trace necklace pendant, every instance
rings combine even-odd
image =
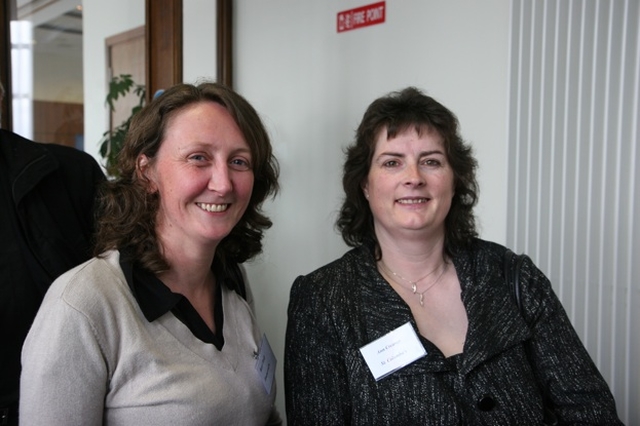
[[[420,293],[419,302],[421,307],[425,306],[424,305],[423,300],[423,293]]]
[[[411,283],[413,294],[416,294],[417,290],[417,286],[415,282],[411,282]]]

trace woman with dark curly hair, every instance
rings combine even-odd
[[[20,414],[23,424],[68,425],[72,424],[235,425],[282,424],[274,407],[275,385],[272,372],[259,371],[257,358],[270,358],[268,346],[258,328],[239,265],[262,251],[262,234],[272,223],[260,210],[264,200],[278,191],[278,168],[267,133],[256,111],[245,99],[227,87],[213,82],[198,85],[182,84],[170,88],[135,115],[117,162],[117,177],[106,184],[102,193],[95,258],[61,275],[48,292],[24,346]]]
[[[520,309],[504,274],[513,264],[505,260],[506,247],[478,239],[473,212],[477,201],[476,162],[471,149],[459,136],[457,117],[439,102],[411,87],[375,100],[368,108],[357,131],[355,143],[347,149],[343,178],[345,197],[337,223],[345,242],[353,248],[339,259],[295,280],[291,292],[285,351],[285,386],[288,425],[458,425],[619,424],[611,393],[571,325],[547,278],[526,258],[520,268]]]

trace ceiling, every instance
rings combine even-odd
[[[82,52],[82,10],[81,1],[77,0],[17,0],[17,12],[18,20],[30,21],[33,26],[33,48],[36,53],[41,52],[65,54],[76,56]]]
[[[34,28],[34,40],[35,44],[34,48],[37,52],[45,49],[50,52],[63,53],[81,52],[82,48],[82,15],[81,11],[73,10],[65,13],[48,21],[40,24]]]
[[[14,93],[19,89],[26,93],[32,93],[33,99],[60,102],[83,103],[83,62],[82,58],[83,28],[82,6],[80,0],[17,0],[17,20],[21,22],[14,26],[12,21],[12,48],[29,53],[16,55],[17,60],[12,62],[13,74],[23,81],[32,81],[24,86],[14,83]]]

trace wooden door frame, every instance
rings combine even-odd
[[[146,33],[146,29],[144,25],[109,37],[105,38],[105,63],[109,69],[110,65],[110,54],[109,52],[112,46],[135,38],[144,37]],[[108,75],[109,79],[113,77],[112,75]]]
[[[232,36],[232,0],[217,0],[217,25],[216,29],[217,33],[217,78],[218,82],[222,83],[233,89],[233,77],[232,54],[233,41]]]
[[[147,47],[146,51],[147,77],[146,85],[147,102],[160,89],[164,89],[182,81],[183,57],[182,53],[183,29],[183,0],[146,0],[146,39]],[[232,47],[233,43],[232,12],[232,0],[216,0],[216,7],[217,15],[216,19],[217,73],[217,80],[229,87],[233,87]]]
[[[182,82],[182,29],[183,13],[182,0],[145,0],[146,58],[146,91],[147,101],[150,101],[154,93],[160,89],[165,89],[175,84]]]

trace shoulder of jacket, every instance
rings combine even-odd
[[[490,241],[477,238],[473,240],[472,246],[474,251],[482,251],[489,252],[502,255],[508,249],[505,245]]]
[[[97,163],[93,156],[86,152],[72,147],[57,144],[41,143],[36,143],[48,151],[53,155],[60,160],[64,160],[68,159],[71,160],[80,161],[84,163],[89,164]]]
[[[354,248],[345,253],[344,255],[318,268],[307,274],[298,277],[313,281],[318,280],[326,280],[326,279],[338,276],[342,276],[349,271],[357,267],[362,261],[362,253],[360,252],[360,248]]]
[[[86,152],[72,147],[53,144],[36,144],[41,146],[56,160],[59,165],[59,167],[70,170],[81,170],[86,173],[88,172],[100,178],[105,177],[102,169],[97,161],[93,156]]]
[[[50,169],[57,167],[57,161],[50,151],[46,149],[45,144],[37,143],[22,136],[0,128],[1,141],[0,142],[0,151],[5,158],[8,166],[13,172],[16,175],[22,172],[24,168],[36,161],[40,161],[44,158],[46,162],[51,163]]]

